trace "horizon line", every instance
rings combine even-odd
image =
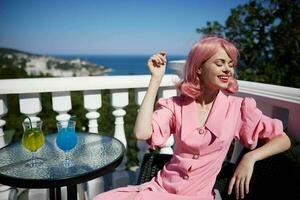
[[[45,56],[150,56],[154,54],[152,53],[148,53],[150,54],[144,53],[135,53],[137,54],[131,53],[94,53],[89,53],[91,54],[85,53],[39,53],[33,52],[29,50],[26,50],[19,48],[12,47],[0,46],[0,48],[13,50],[20,51],[25,53],[38,55]],[[183,53],[182,54],[176,53],[172,54],[167,54],[170,56],[184,56],[186,57],[187,55]]]

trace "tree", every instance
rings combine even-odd
[[[218,35],[226,38],[236,44],[240,51],[239,73],[239,79],[275,84],[293,87],[300,87],[300,22],[300,4],[298,0],[267,0],[263,1],[252,0],[231,10],[231,15],[228,17],[224,26],[217,22],[208,22],[206,27],[196,29],[197,32],[206,35]]]

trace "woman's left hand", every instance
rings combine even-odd
[[[249,186],[252,175],[255,162],[249,151],[249,153],[245,154],[242,159],[239,163],[235,171],[233,176],[230,181],[228,190],[228,194],[231,194],[232,192],[233,187],[235,186],[236,198],[237,199],[241,198],[242,200],[244,197],[246,192],[246,195],[249,191]]]

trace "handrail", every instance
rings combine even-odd
[[[280,100],[289,102],[297,104],[300,104],[300,89],[296,88],[281,86],[269,84],[261,83],[246,81],[238,81],[239,87],[239,92],[245,93],[258,96],[268,97],[268,98]]]
[[[52,92],[69,91],[96,90],[109,89],[115,89],[138,88],[147,87],[150,80],[151,75],[133,75],[129,76],[97,76],[75,77],[46,78],[35,78],[13,79],[4,79],[0,80],[0,94],[13,94],[36,93]],[[161,83],[161,87],[173,87],[174,85],[179,79],[177,75],[165,75]]]

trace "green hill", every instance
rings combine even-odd
[[[36,56],[39,54],[35,54],[19,50],[10,48],[6,48],[0,47],[0,54],[13,54],[18,53],[25,54],[33,56],[35,55]]]

